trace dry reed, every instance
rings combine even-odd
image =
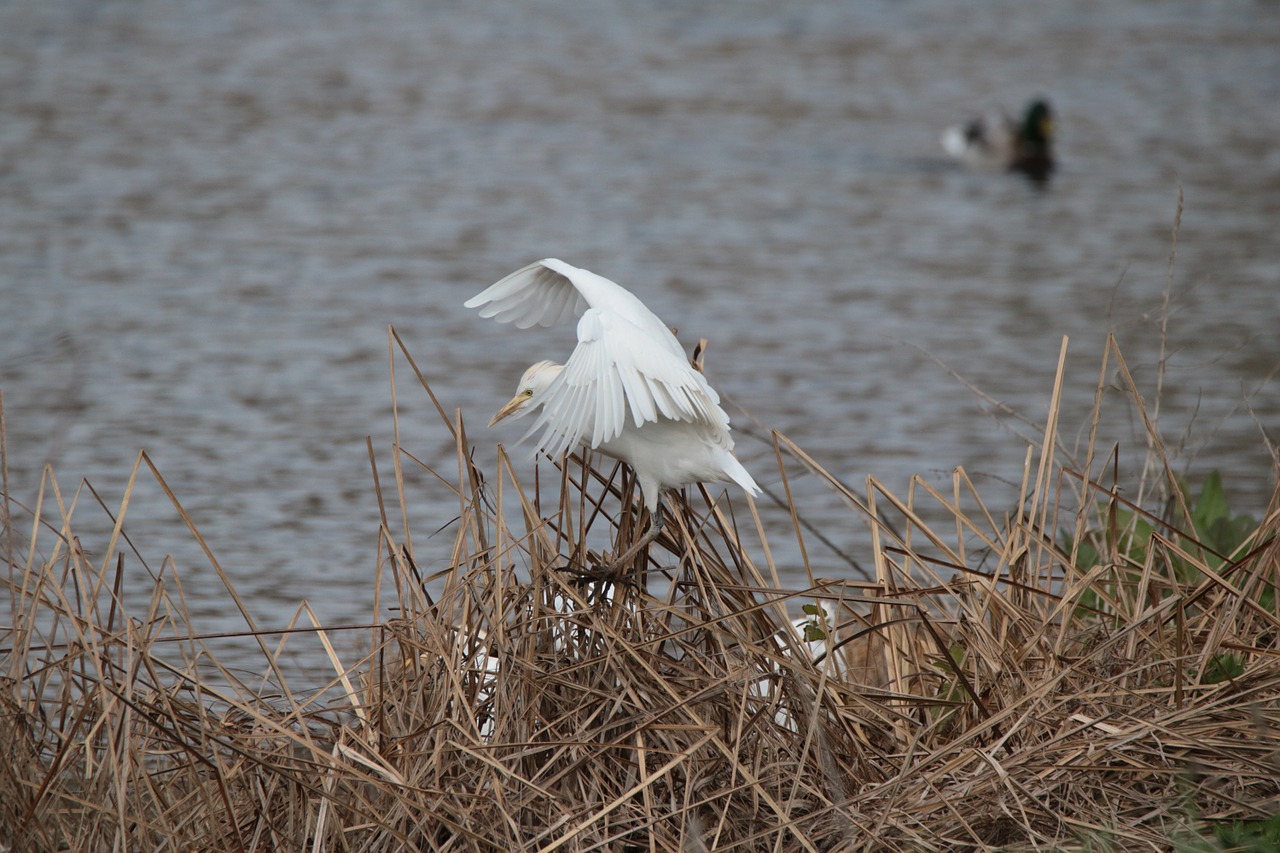
[[[136,477],[150,475],[183,510],[143,453],[107,539],[88,556],[71,523],[83,489],[68,501],[50,472],[32,508],[4,497],[4,544],[12,616],[0,639],[0,750],[13,757],[0,770],[0,844],[11,850],[459,850],[553,851],[1163,849],[1216,823],[1272,817],[1280,795],[1280,623],[1274,591],[1280,580],[1280,506],[1274,501],[1232,554],[1216,553],[1196,528],[1135,387],[1129,388],[1162,476],[1139,488],[1167,512],[1128,504],[1118,476],[1104,483],[1100,436],[1093,435],[1083,460],[1063,460],[1055,402],[1037,445],[1029,447],[1017,506],[993,509],[959,468],[946,494],[917,479],[902,497],[873,479],[856,492],[779,434],[773,443],[784,489],[796,476],[820,477],[874,535],[872,581],[824,580],[786,591],[778,578],[821,575],[814,565],[776,567],[757,507],[697,488],[679,500],[665,533],[624,577],[605,578],[596,570],[590,543],[632,536],[631,485],[617,466],[569,460],[550,489],[527,488],[503,453],[487,474],[476,463],[461,420],[437,408],[456,445],[456,474],[427,468],[396,446],[391,470],[402,508],[410,467],[451,483],[460,512],[449,570],[423,578],[404,511],[398,535],[384,513],[379,570],[399,615],[377,626],[365,657],[344,663],[322,632],[335,675],[312,693],[291,692],[280,656],[222,576],[260,646],[266,677],[246,684],[190,628],[177,574],[166,572],[143,607],[126,610],[124,520]],[[787,505],[804,554],[803,508]],[[1129,376],[1113,342],[1103,366]]]

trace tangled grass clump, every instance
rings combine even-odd
[[[1212,849],[1272,833],[1280,806],[1280,543],[1280,504],[1274,499],[1256,522],[1225,513],[1211,480],[1195,502],[1164,463],[1164,495],[1153,511],[1095,475],[1096,437],[1081,463],[1061,460],[1056,403],[1027,457],[1017,506],[995,512],[960,468],[947,494],[915,479],[903,498],[873,478],[856,492],[780,434],[773,445],[784,488],[795,476],[819,477],[873,534],[873,578],[822,580],[820,565],[777,567],[758,508],[697,488],[675,502],[664,534],[620,577],[597,572],[590,544],[632,536],[631,482],[579,458],[562,462],[556,482],[528,489],[500,449],[493,470],[481,470],[460,419],[441,417],[456,446],[457,478],[420,467],[451,487],[459,506],[450,566],[431,578],[420,573],[408,525],[398,537],[384,517],[378,568],[397,615],[374,626],[366,654],[347,664],[317,627],[334,668],[330,682],[307,691],[291,689],[288,668],[223,574],[228,594],[260,646],[264,677],[248,682],[220,662],[210,639],[193,636],[176,575],[158,576],[145,607],[127,609],[124,591],[126,492],[109,539],[91,560],[72,523],[73,508],[50,475],[32,510],[4,498],[4,553],[12,617],[0,636],[0,749],[13,758],[0,769],[0,845],[12,850],[702,851],[767,850]],[[414,458],[397,447],[392,461],[401,505]],[[788,497],[784,509],[805,555],[804,508]],[[165,483],[143,453],[137,470]],[[787,589],[781,577],[811,579]]]

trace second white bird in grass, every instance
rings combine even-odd
[[[541,409],[537,418],[522,440],[541,430],[538,447],[553,458],[580,444],[625,462],[633,468],[652,522],[649,532],[620,559],[619,563],[655,537],[661,524],[659,505],[662,490],[700,482],[734,482],[755,496],[760,488],[734,455],[728,417],[719,403],[719,398],[700,372],[692,367],[673,332],[634,295],[610,280],[557,259],[543,259],[510,274],[465,303],[487,317],[522,328],[549,326],[578,317],[577,345],[564,365],[542,360],[528,368],[520,380],[515,397],[497,412],[488,426]]]

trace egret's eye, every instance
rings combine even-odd
[[[523,392],[523,396],[528,397],[533,397],[533,389],[525,389]]]

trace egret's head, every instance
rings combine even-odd
[[[541,361],[529,367],[520,379],[516,395],[494,415],[487,426],[492,427],[499,422],[510,417],[518,417],[526,414],[541,403],[540,395],[560,373],[564,366],[550,361]]]

